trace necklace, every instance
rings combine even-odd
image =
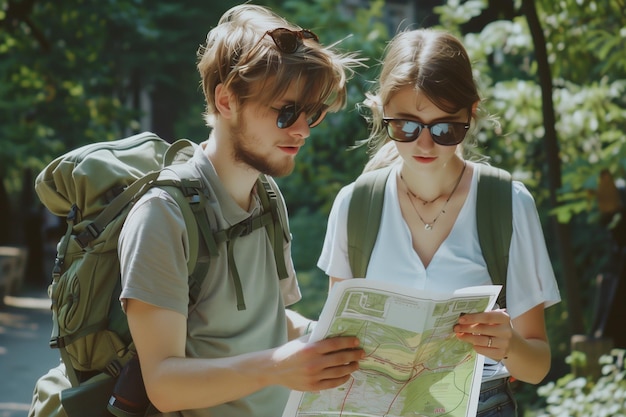
[[[410,190],[401,173],[400,175],[401,179],[405,185],[407,189],[408,193],[410,193],[412,197],[420,201],[424,206],[428,204],[432,204],[433,203],[441,198],[443,194],[442,194],[431,200],[426,200],[421,197]]]
[[[412,196],[422,201],[424,205],[431,203],[439,199],[441,195],[434,199],[430,201],[426,201],[420,198],[416,195],[409,189],[408,185],[400,173],[400,177],[406,188],[406,194],[410,202],[419,218],[424,225],[424,229],[428,231],[432,230],[436,222],[441,215],[445,213],[445,209],[448,203],[452,197],[461,181],[466,168],[466,161],[464,161],[462,170],[451,192],[446,200],[443,205],[440,211],[431,222],[426,222],[421,215],[418,210],[413,200]]]

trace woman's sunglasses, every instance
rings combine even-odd
[[[469,119],[467,123],[461,122],[441,122],[430,124],[425,124],[416,121],[384,117],[382,123],[386,126],[387,134],[392,140],[400,142],[412,142],[416,140],[424,129],[427,128],[434,142],[443,146],[452,146],[457,145],[463,141],[467,132],[470,127]]]
[[[298,119],[302,113],[305,113],[308,126],[312,128],[318,125],[324,119],[327,110],[327,106],[323,105],[313,113],[310,106],[299,107],[294,104],[287,104],[279,109],[271,107],[274,110],[278,112],[277,120],[276,121],[278,128],[283,129],[292,126]]]

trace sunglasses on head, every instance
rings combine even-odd
[[[452,146],[457,145],[463,141],[470,126],[469,122],[440,122],[429,124],[425,124],[417,121],[411,120],[383,117],[383,123],[386,127],[387,133],[392,140],[400,142],[412,142],[416,140],[424,129],[428,129],[434,142],[443,146]]]
[[[272,107],[270,108],[278,112],[276,123],[279,129],[283,129],[292,126],[298,119],[302,113],[305,113],[308,126],[312,128],[318,125],[324,118],[326,114],[327,106],[323,105],[313,113],[310,106],[299,107],[294,104],[288,104],[281,107],[280,109]]]
[[[280,51],[287,54],[292,54],[296,52],[300,45],[302,45],[304,40],[309,39],[319,43],[319,39],[317,35],[311,31],[306,29],[297,31],[293,31],[286,28],[278,28],[276,29],[267,31],[264,35],[269,35],[273,40]]]

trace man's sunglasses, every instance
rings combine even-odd
[[[298,31],[293,31],[286,28],[278,28],[276,29],[267,31],[264,35],[269,35],[273,40],[280,51],[287,54],[292,54],[296,52],[300,45],[302,45],[304,40],[309,39],[319,43],[319,39],[317,35],[311,31],[306,29]]]
[[[298,119],[302,113],[305,113],[308,126],[312,128],[318,125],[324,119],[327,110],[327,106],[323,105],[317,110],[315,112],[311,112],[311,107],[307,106],[303,107],[299,107],[294,104],[287,104],[279,109],[271,107],[274,110],[278,112],[277,120],[276,121],[278,128],[283,129],[292,126]]]
[[[457,145],[463,141],[470,126],[469,122],[441,122],[430,124],[425,124],[413,120],[409,120],[384,117],[382,123],[386,126],[387,134],[392,140],[400,142],[412,142],[416,140],[424,129],[427,128],[434,142],[443,146],[452,146]]]
[[[294,54],[303,43],[303,41],[309,39],[319,43],[318,35],[307,29],[295,31],[285,28],[276,28],[278,29],[268,30],[264,35],[269,35],[272,39],[279,50],[286,54]],[[277,121],[277,126],[282,129],[292,126],[303,112],[306,114],[306,120],[309,127],[314,127],[321,123],[326,114],[327,107],[323,106],[312,113],[310,107],[299,107],[294,104],[287,104],[279,109],[271,107],[278,112]]]

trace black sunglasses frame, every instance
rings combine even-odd
[[[319,44],[319,37],[313,32],[306,29],[295,31],[285,28],[276,28],[278,29],[268,30],[264,35],[269,35],[272,39],[280,51],[287,54],[292,54],[296,52],[299,47],[303,44],[304,40],[310,39]]]
[[[278,108],[271,107],[271,109],[278,112],[276,123],[278,128],[283,129],[290,127],[295,123],[303,112],[304,112],[307,117],[307,123],[309,128],[313,128],[322,122],[326,114],[327,106],[323,105],[314,113],[309,116],[310,112],[308,106],[303,107],[299,107],[294,104],[288,104]]]
[[[386,128],[386,132],[390,139],[398,142],[407,143],[412,142],[418,139],[424,129],[428,129],[432,139],[437,144],[443,146],[455,146],[461,143],[465,138],[470,127],[471,115],[467,122],[438,122],[430,124],[426,124],[413,120],[387,117],[383,117],[382,121]],[[441,135],[432,134],[432,128],[438,125],[450,125],[456,127],[461,127],[464,129],[464,133],[453,142],[447,142],[441,141]],[[400,139],[393,136],[392,127],[389,125],[393,122],[408,122],[416,124],[418,126],[409,139]]]

